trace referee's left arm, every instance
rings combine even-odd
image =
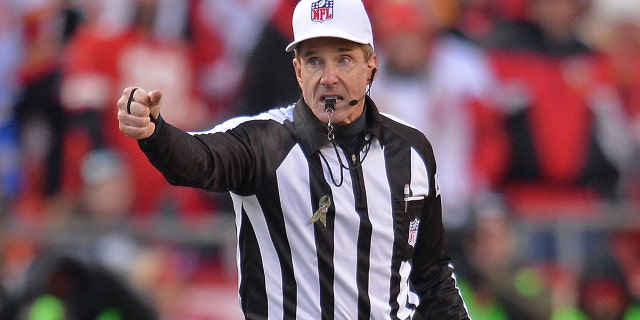
[[[442,222],[442,213],[440,196],[431,194],[424,210],[419,228],[419,233],[412,261],[411,281],[420,296],[420,302],[413,319],[470,319],[456,283],[449,253],[445,238],[444,228]]]

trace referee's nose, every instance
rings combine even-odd
[[[322,77],[320,81],[320,83],[324,86],[331,87],[337,84],[338,82],[338,69],[337,67],[332,65],[333,64],[325,64],[323,69],[322,72]]]

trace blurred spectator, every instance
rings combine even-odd
[[[144,295],[145,303],[155,307],[159,317],[152,319],[238,319],[239,309],[237,302],[236,277],[225,269],[216,249],[221,243],[197,243],[185,242],[175,243],[171,240],[190,238],[180,232],[189,232],[172,222],[170,240],[157,234],[162,232],[156,219],[140,221],[132,218],[131,213],[133,202],[139,191],[134,189],[128,164],[115,150],[99,149],[88,153],[81,163],[82,190],[80,201],[69,215],[56,215],[40,226],[25,225],[21,233],[0,233],[0,279],[4,280],[0,288],[7,289],[7,301],[0,300],[0,319],[23,319],[13,317],[16,313],[27,314],[33,319],[44,319],[39,317],[58,315],[60,319],[140,319],[122,308],[136,307],[137,302],[132,299],[133,306],[112,305],[125,302],[112,295],[111,290],[128,290],[132,293]],[[76,287],[89,295],[84,302],[73,292],[61,293],[59,286],[67,285],[64,279],[56,282],[55,288],[44,283],[50,277],[58,279],[58,271],[53,270],[59,261],[66,266],[68,262],[78,267],[65,267],[64,277],[71,287]],[[62,318],[62,314],[72,312],[77,308],[76,303],[95,304],[79,311],[95,313],[101,309],[101,318],[84,318],[77,316]],[[209,257],[216,261],[216,265],[204,265]],[[214,307],[209,299],[221,295]],[[121,299],[130,299],[125,291]],[[85,279],[95,273],[96,279]],[[208,277],[198,276],[196,272],[208,275]],[[207,281],[212,278],[216,280],[212,283]]]
[[[200,46],[194,48],[196,55],[203,57],[209,51],[208,57],[199,68],[199,87],[212,104],[221,106],[220,109],[229,114],[239,113],[237,100],[242,96],[242,91],[249,95],[256,89],[263,93],[263,88],[249,88],[246,82],[259,81],[264,78],[248,76],[246,74],[260,73],[265,65],[272,67],[279,65],[280,57],[287,56],[281,46],[275,51],[276,45],[272,38],[267,53],[275,53],[268,63],[256,65],[252,63],[251,52],[268,43],[261,42],[263,29],[269,28],[272,17],[279,16],[287,2],[294,2],[290,0],[263,0],[233,1],[199,0],[194,8],[194,18],[192,22],[193,41],[201,42]],[[290,19],[279,19],[277,23],[286,26],[286,32],[290,32]],[[215,53],[211,52],[211,42],[213,36],[219,44]],[[276,83],[270,89],[277,90],[282,87]],[[226,118],[221,111],[215,119]],[[270,80],[264,84],[274,83]],[[260,107],[266,102],[261,101]]]
[[[187,282],[199,262],[199,258],[192,250],[168,243],[142,231],[132,216],[132,208],[139,191],[134,188],[130,169],[127,162],[116,152],[106,149],[97,149],[88,154],[82,162],[81,171],[83,182],[82,196],[73,215],[55,223],[50,223],[46,235],[47,242],[43,245],[47,251],[63,252],[67,255],[85,263],[98,264],[139,291],[155,306],[162,319],[179,319],[188,312],[181,309],[184,302],[179,297],[189,291]]]
[[[526,7],[530,0],[459,0],[460,7],[459,14],[456,25],[462,32],[473,41],[483,46],[491,46],[495,39],[497,30],[509,30],[503,28],[512,21],[525,19],[526,15]]]
[[[636,229],[632,230],[614,232],[611,238],[610,249],[615,257],[616,261],[620,267],[623,278],[618,282],[624,284],[623,290],[628,303],[626,311],[627,315],[633,315],[640,318],[640,230]],[[636,318],[630,317],[624,319],[634,319]]]
[[[617,111],[621,125],[628,137],[614,137],[608,141],[611,148],[615,148],[620,153],[626,154],[629,161],[624,162],[624,176],[623,195],[631,200],[640,199],[640,164],[635,160],[640,153],[640,2],[625,0],[595,0],[592,5],[590,13],[583,29],[583,35],[587,41],[604,55],[604,77],[611,90],[604,98],[608,99],[609,104],[616,104],[621,106],[620,110],[613,108],[602,110],[610,114]]]
[[[143,248],[142,240],[137,238],[131,222],[133,203],[139,192],[133,186],[130,169],[128,165],[120,155],[112,150],[101,149],[90,152],[83,161],[81,168],[83,183],[81,198],[77,206],[70,215],[58,220],[51,220],[48,226],[46,237],[50,243],[42,246],[52,245],[52,250],[63,250],[85,261],[92,261],[105,266],[120,276],[128,276],[132,271],[132,263]]]
[[[22,161],[22,169],[25,174],[21,189],[20,214],[25,215],[37,216],[44,211],[49,199],[58,193],[60,187],[61,175],[62,138],[65,122],[64,112],[60,103],[59,94],[61,59],[60,58],[66,38],[70,34],[77,15],[71,14],[72,10],[61,1],[53,0],[27,1],[22,3],[22,11],[16,12],[23,20],[23,34],[25,46],[19,72],[21,91],[20,97],[16,104],[16,113],[18,118]]]
[[[237,297],[237,275],[226,273],[220,266],[208,263],[203,256],[188,248],[167,244],[157,244],[144,251],[135,261],[135,271],[132,278],[132,284],[147,294],[157,307],[162,319],[191,319],[214,320],[236,320],[243,319]]]
[[[589,320],[623,320],[638,319],[639,314],[637,305],[633,306],[624,285],[618,280],[607,277],[602,277],[591,279],[585,279],[582,291],[581,301],[581,305]]]
[[[513,49],[545,54],[553,56],[564,56],[589,52],[590,50],[577,36],[578,27],[583,15],[587,11],[589,2],[585,0],[525,0],[522,7],[524,13],[509,18],[500,27],[493,30],[491,36],[491,46],[506,49]]]
[[[217,204],[214,198],[201,191],[169,186],[159,172],[153,168],[139,151],[137,143],[114,133],[118,130],[117,124],[103,114],[112,112],[113,97],[121,93],[115,92],[134,83],[171,92],[164,102],[169,108],[163,113],[164,117],[189,129],[201,129],[211,114],[197,93],[193,64],[187,43],[184,38],[188,3],[183,1],[168,0],[102,1],[89,2],[87,22],[82,25],[66,49],[64,75],[61,91],[62,101],[72,120],[65,138],[65,194],[73,200],[77,198],[81,184],[79,164],[84,155],[91,150],[104,147],[112,148],[123,155],[131,168],[135,190],[142,190],[137,186],[144,180],[147,190],[138,194],[133,205],[133,214],[148,215],[159,213],[197,215],[214,211]],[[155,70],[153,75],[148,70]]]
[[[460,270],[461,288],[472,319],[541,319],[583,319],[578,308],[578,282],[567,270],[550,265],[545,266],[525,264],[520,254],[518,237],[509,213],[498,200],[484,205],[474,216],[465,237],[464,249],[467,262]]]
[[[30,224],[24,229],[35,231],[30,247],[24,247],[31,242],[19,240],[25,244],[11,246],[17,254],[7,255],[6,268],[14,282],[10,286],[9,300],[0,314],[1,319],[22,319],[26,314],[29,319],[131,319],[139,317],[151,319],[151,310],[146,310],[134,299],[128,302],[127,283],[134,271],[135,262],[143,247],[142,242],[135,238],[129,218],[132,204],[136,193],[131,183],[130,173],[124,161],[116,153],[106,150],[96,150],[89,154],[82,163],[83,187],[81,201],[70,216],[52,216],[42,229]],[[32,265],[32,270],[28,272],[27,265]],[[19,263],[16,268],[9,267]]]
[[[5,228],[0,235],[0,290],[5,294],[3,298],[8,298],[19,290],[26,283],[25,275],[26,271],[38,254],[38,249],[33,235],[28,233],[10,232]],[[0,303],[0,307],[6,300],[3,299]]]
[[[529,6],[530,21],[517,21],[506,37],[490,52],[500,83],[498,99],[505,109],[511,145],[508,151],[510,158],[506,165],[504,178],[498,182],[517,212],[537,206],[556,206],[569,204],[579,208],[578,212],[590,207],[596,200],[616,198],[619,194],[619,157],[611,152],[603,136],[607,130],[599,130],[603,122],[613,129],[617,128],[615,117],[603,118],[599,87],[601,83],[598,73],[599,60],[592,50],[577,38],[577,22],[583,11],[585,2],[581,0],[531,0]]]
[[[0,2],[0,218],[6,218],[10,205],[15,199],[18,194],[20,183],[20,177],[18,132],[16,116],[14,110],[14,106],[18,97],[18,68],[23,51],[23,43],[21,21],[18,14],[20,1],[13,0]]]
[[[623,182],[620,193],[623,197],[633,203],[640,199],[640,166],[637,160],[640,151],[640,70],[640,3],[636,1],[618,0],[605,1],[597,0],[593,2],[583,30],[586,40],[603,54],[605,63],[603,64],[605,79],[612,89],[607,95],[609,107],[601,112],[615,115],[618,120],[618,135],[609,140],[609,147],[626,157],[622,163]],[[583,291],[583,304],[592,319],[640,319],[640,253],[637,248],[640,243],[640,237],[637,229],[616,231],[604,241],[608,251],[612,252],[623,276],[622,278],[616,277],[617,274],[610,271],[586,279]]]
[[[490,135],[494,143],[505,135],[493,130],[501,127],[492,125],[496,111],[491,109],[488,96],[494,80],[489,62],[483,50],[468,41],[452,29],[453,23],[444,18],[447,14],[433,11],[437,6],[428,6],[426,1],[405,1],[390,0],[377,2],[374,17],[374,29],[378,34],[377,51],[381,59],[380,68],[371,93],[381,111],[391,114],[422,130],[432,142],[438,162],[439,184],[443,192],[453,196],[443,198],[444,225],[449,228],[460,228],[464,226],[474,199],[486,190],[487,177],[494,171],[491,164],[502,162],[480,160],[483,154],[500,158],[500,153],[487,152],[491,147],[483,142]]]
[[[62,320],[67,319],[90,320],[126,320],[131,319],[150,320],[159,318],[148,302],[119,278],[99,265],[83,262],[74,258],[62,255],[48,254],[35,261],[29,271],[28,280],[22,290],[0,308],[0,318],[7,320],[29,319],[34,320]]]
[[[543,220],[552,223],[521,236],[524,259],[531,262],[556,264],[574,271],[578,277],[582,277],[587,265],[581,263],[599,264],[611,258],[598,253],[593,244],[606,239],[606,234],[598,230],[589,230],[578,225],[581,221],[597,216],[603,202],[619,200],[623,194],[621,175],[632,158],[630,138],[621,108],[614,98],[615,94],[602,75],[602,57],[579,37],[579,24],[587,9],[587,0],[529,0],[525,19],[512,22],[510,28],[499,31],[495,47],[490,48],[490,56],[499,80],[496,99],[504,109],[510,141],[506,152],[509,156],[504,166],[504,175],[494,183],[497,191],[503,194],[515,217],[526,223]],[[570,221],[577,226],[572,232],[562,234],[555,227],[561,221]]]
[[[245,78],[241,94],[236,104],[236,112],[240,114],[256,114],[267,110],[272,107],[285,105],[295,102],[300,98],[301,92],[292,67],[293,54],[285,52],[284,48],[293,40],[293,32],[290,18],[298,1],[294,0],[277,0],[271,1],[274,9],[261,29],[255,45],[247,57],[247,62]]]

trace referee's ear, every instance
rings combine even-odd
[[[368,68],[370,69],[371,73],[369,81],[369,83],[372,83],[375,79],[377,73],[378,63],[378,58],[377,54],[373,53],[372,53],[367,62]]]
[[[302,87],[302,83],[301,68],[301,64],[300,60],[296,57],[297,58],[294,58],[292,62],[294,69],[297,81],[301,89]]]

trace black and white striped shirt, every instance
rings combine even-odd
[[[421,132],[379,113],[373,102],[367,98],[366,107],[368,147],[353,156],[340,148],[334,149],[327,137],[327,128],[301,100],[295,105],[270,111],[257,116],[232,119],[207,132],[187,133],[159,119],[154,136],[140,141],[141,148],[170,183],[216,191],[230,191],[235,208],[238,246],[239,298],[246,319],[466,319],[467,313],[456,285],[445,241],[435,161],[431,146]],[[363,158],[361,165],[352,170],[341,169],[337,149],[343,162]],[[409,185],[410,195],[405,202],[405,185]],[[311,223],[314,212],[323,218]],[[341,171],[344,182],[339,186]]]

